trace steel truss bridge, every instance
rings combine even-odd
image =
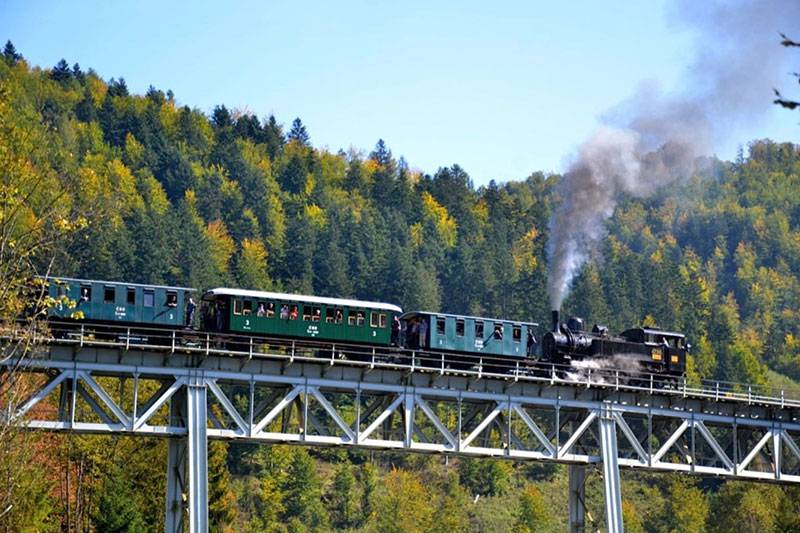
[[[271,443],[355,446],[363,448],[558,462],[570,465],[569,516],[570,531],[584,531],[584,484],[587,466],[602,464],[607,531],[623,531],[619,467],[789,483],[800,483],[800,398],[781,391],[770,392],[712,382],[691,388],[685,381],[667,386],[653,376],[628,377],[613,370],[568,374],[554,368],[533,373],[515,364],[504,369],[495,362],[478,361],[469,369],[453,369],[444,355],[418,353],[398,358],[398,352],[245,337],[218,337],[153,330],[147,335],[122,328],[110,336],[91,333],[86,324],[78,330],[53,331],[39,341],[40,350],[24,360],[8,359],[2,363],[8,368],[18,365],[33,386],[30,396],[9,416],[22,427],[85,433],[162,436],[169,438],[167,471],[166,530],[172,532],[182,531],[184,519],[193,533],[208,530],[207,447],[208,438]]]

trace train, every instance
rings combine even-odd
[[[539,323],[424,311],[405,312],[398,306],[390,303],[220,287],[202,292],[192,288],[49,276],[41,279],[55,304],[47,310],[49,318],[69,327],[91,323],[98,335],[115,331],[111,325],[128,327],[128,335],[143,343],[155,337],[147,332],[168,329],[181,333],[180,339],[203,333],[242,338],[297,340],[346,346],[354,359],[365,350],[378,348],[401,359],[416,357],[421,366],[447,366],[453,369],[467,369],[479,365],[487,371],[503,372],[511,368],[529,371],[545,366],[569,369],[588,361],[606,361],[644,372],[675,378],[685,376],[688,347],[684,334],[652,328],[632,328],[615,336],[599,324],[586,331],[582,318],[572,317],[562,324],[558,311],[553,311],[551,328],[542,335],[538,335]]]

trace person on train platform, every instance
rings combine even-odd
[[[197,306],[193,298],[189,296],[188,302],[186,306],[186,317],[185,324],[186,328],[190,328],[192,325]]]
[[[419,349],[419,324],[418,320],[413,319],[408,323],[406,337],[409,343],[409,347],[412,349]]]
[[[419,347],[423,349],[426,345],[428,326],[427,321],[423,319],[420,321],[419,328]]]
[[[392,346],[399,346],[400,337],[401,329],[401,323],[398,316],[394,314],[391,327],[391,335],[390,342]]]
[[[527,345],[526,347],[528,356],[534,356],[534,351],[536,340],[532,330],[530,326],[528,326],[527,333]]]
[[[216,303],[217,312],[216,310],[216,330],[221,331],[225,322],[226,307],[224,300],[221,300]]]

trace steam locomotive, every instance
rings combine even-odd
[[[690,347],[686,342],[684,334],[653,328],[635,328],[624,331],[617,336],[612,336],[606,326],[594,325],[590,331],[585,331],[583,320],[577,317],[570,317],[565,324],[560,322],[559,311],[552,311],[552,329],[543,336],[541,349],[542,355],[540,361],[563,366],[574,366],[577,361],[598,360],[614,361],[627,368],[635,367],[636,371],[675,377],[683,376],[686,371],[686,355]]]

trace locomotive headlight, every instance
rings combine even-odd
[[[672,355],[671,358],[671,362],[674,363],[678,363],[679,361],[679,356],[677,355]]]
[[[661,361],[663,357],[663,353],[661,348],[652,348],[651,351],[651,356],[654,361]]]

